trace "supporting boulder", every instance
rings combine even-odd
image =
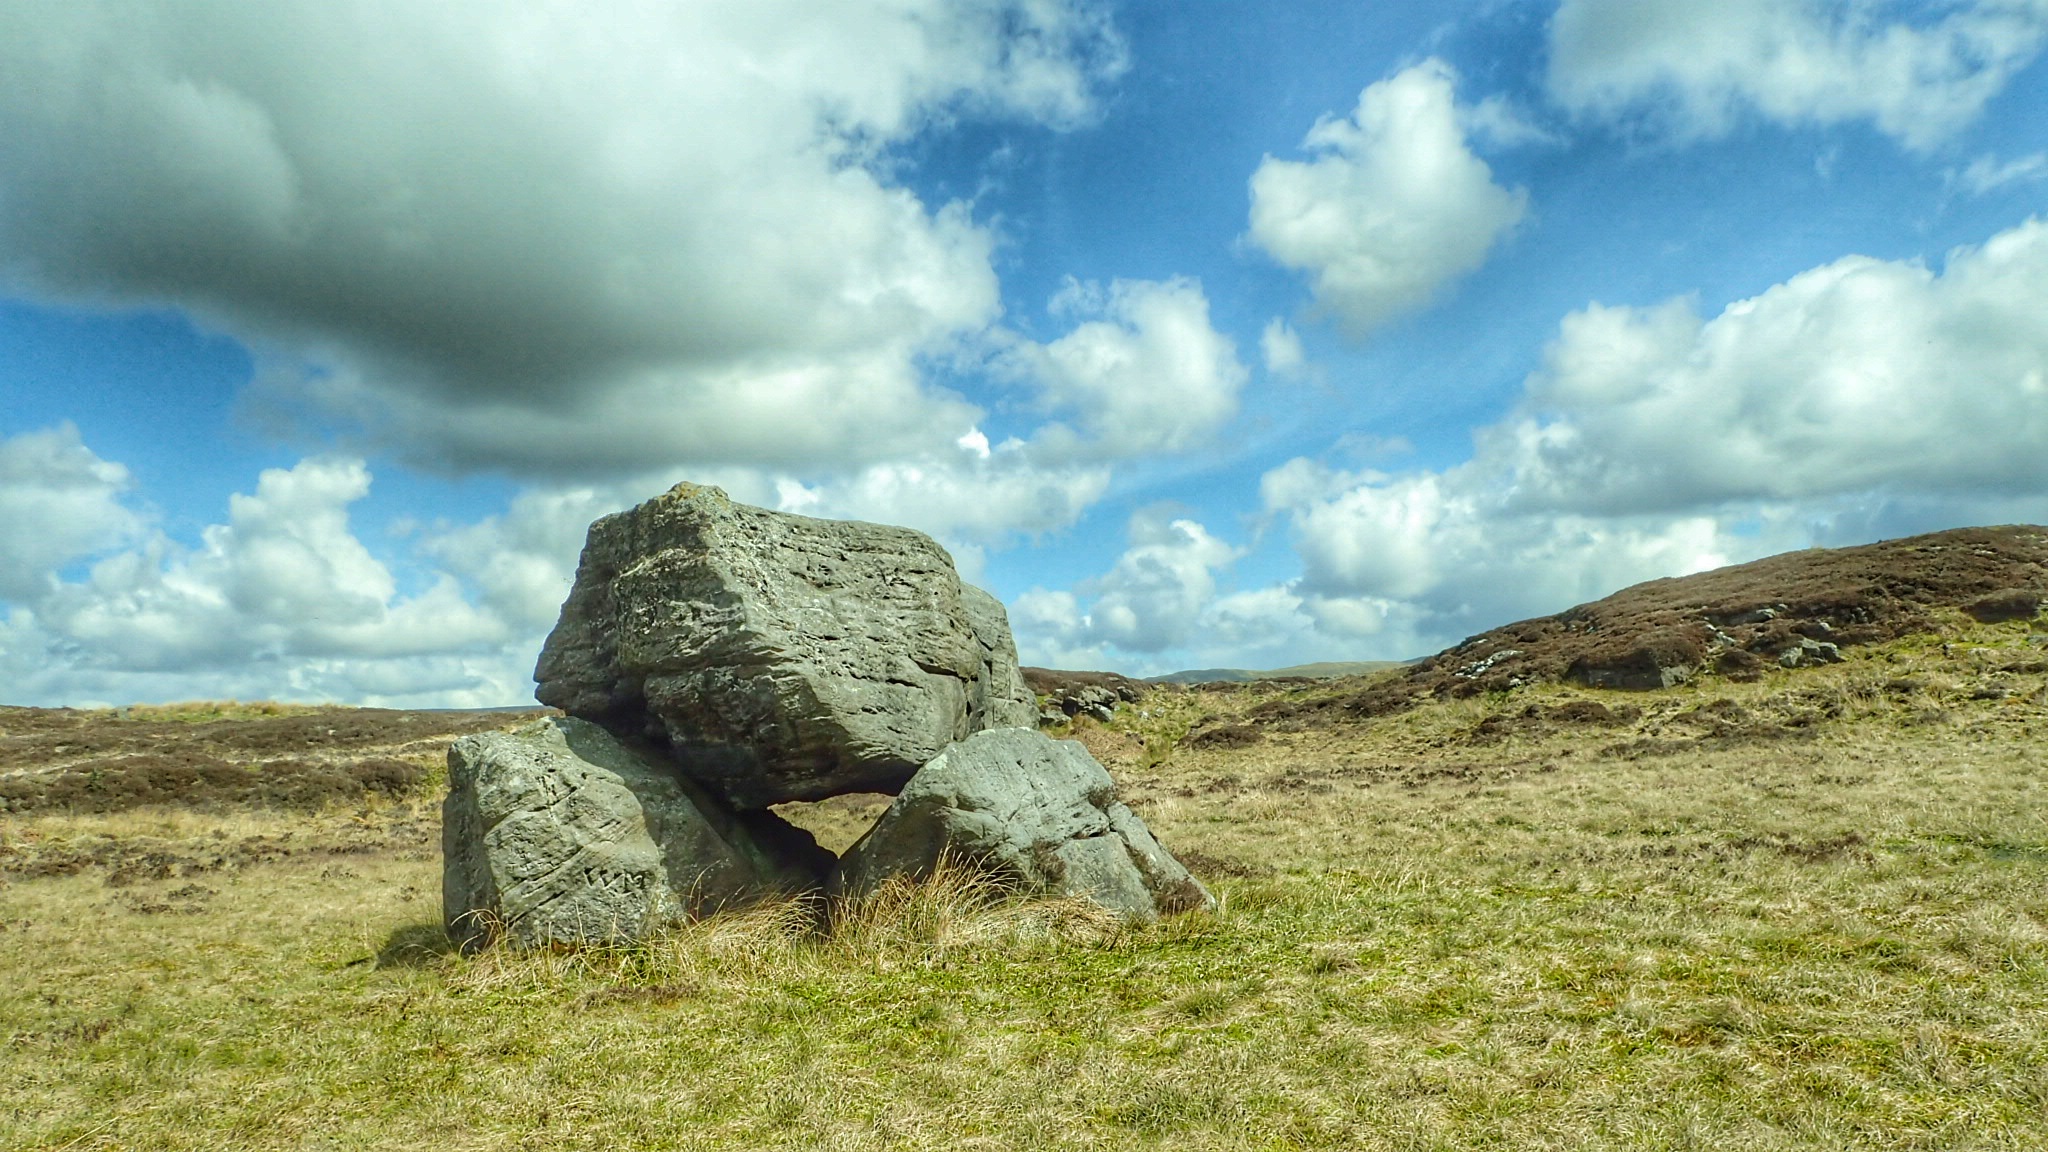
[[[994,598],[961,582],[948,554],[931,539],[910,529],[803,517],[737,504],[716,488],[684,484],[631,510],[601,519],[591,526],[572,591],[538,661],[538,699],[621,734],[664,745],[695,780],[741,809],[862,791],[894,792],[945,746],[983,728],[1033,724],[1036,706],[1021,677],[1004,609]]]
[[[564,718],[543,720],[510,733],[488,733],[461,738],[449,750],[450,792],[443,807],[444,919],[449,935],[467,952],[501,939],[523,946],[614,943],[638,939],[678,920],[780,893],[818,888],[833,859],[806,834],[769,813],[735,814],[687,782],[672,766],[654,763],[592,724]]]
[[[1032,729],[1008,728],[980,732],[946,749],[917,772],[871,830],[842,856],[832,888],[851,897],[869,893],[896,876],[921,880],[945,860],[987,873],[1026,894],[1082,895],[1129,920],[1146,921],[1161,915],[1214,907],[1213,898],[1118,799],[1109,773],[1077,742],[1054,740]]]

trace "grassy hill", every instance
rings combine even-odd
[[[1322,662],[1265,670],[1220,668],[1185,670],[1150,678],[1153,683],[1197,684],[1227,682],[1245,683],[1266,680],[1293,679],[1325,679],[1363,675],[1399,666],[1401,662],[1393,661],[1371,662]]]
[[[650,946],[570,953],[450,955],[439,933],[436,744],[379,722],[332,762],[387,756],[418,766],[413,781],[285,800],[237,794],[95,812],[30,803],[0,821],[0,1148],[338,1148],[2038,1149],[2048,1122],[2048,618],[1977,618],[1930,598],[1912,627],[1842,648],[1841,663],[1724,673],[1709,664],[1670,689],[1619,693],[1553,677],[1468,693],[1417,691],[1405,668],[1320,684],[1164,685],[1065,731],[1108,763],[1131,803],[1223,900],[1220,912],[1124,930],[1073,904],[1006,905],[960,885],[879,899],[830,939],[809,935],[787,908],[716,917]],[[175,738],[162,716],[70,713],[60,742],[44,712],[0,710],[1,779],[79,739],[113,750]],[[854,797],[789,810],[836,847],[857,834],[880,800]],[[233,731],[266,719],[211,716],[210,754],[231,767],[281,762],[269,732],[238,760]],[[1344,703],[1401,684],[1403,707],[1374,713]]]

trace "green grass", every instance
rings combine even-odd
[[[1982,669],[1983,658],[1899,648],[1816,673],[1602,701],[1644,709],[1627,727],[1480,729],[1486,719],[1577,694],[1560,689],[1441,706],[1354,730],[1305,729],[1230,752],[1173,751],[1176,729],[1248,702],[1229,693],[1161,696],[1077,733],[1101,748],[1158,834],[1209,876],[1223,910],[1125,930],[1071,903],[992,907],[970,886],[894,894],[822,938],[794,910],[772,908],[708,921],[643,947],[574,953],[449,955],[438,941],[438,857],[418,848],[284,861],[113,886],[95,871],[0,886],[0,1148],[692,1148],[2036,1149],[2048,1143],[2048,784],[2042,675]],[[1757,723],[1714,738],[1700,709],[1726,698]],[[1902,696],[1883,683],[1908,674],[1928,684]],[[16,834],[83,835],[75,822]],[[1994,678],[2013,694],[1974,698]],[[381,816],[330,812],[330,825]]]

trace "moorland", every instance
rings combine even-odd
[[[1126,927],[1075,901],[1015,901],[966,877],[889,891],[846,913],[828,936],[793,902],[725,913],[635,947],[458,956],[441,935],[439,813],[447,740],[520,716],[214,704],[102,711],[0,710],[0,1147],[28,1149],[511,1148],[2038,1149],[2048,1133],[2048,617],[1976,612],[1929,597],[1824,664],[1732,663],[1655,691],[1617,691],[1544,675],[1494,683],[1474,656],[1329,680],[1151,686],[1104,721],[1081,715],[1053,732],[1085,743],[1119,780],[1124,796],[1220,898],[1220,910]],[[854,839],[886,798],[857,796],[783,809],[836,850]]]

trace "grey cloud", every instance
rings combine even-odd
[[[57,298],[178,305],[263,346],[286,366],[271,381],[302,409],[353,421],[425,458],[519,468],[539,441],[542,470],[615,469],[691,460],[865,459],[902,445],[913,426],[965,429],[968,407],[917,380],[918,352],[988,325],[998,310],[989,234],[958,208],[924,205],[872,163],[886,145],[949,114],[1018,116],[1065,124],[1088,114],[1091,84],[1121,66],[1120,49],[1100,13],[1080,0],[920,0],[911,4],[783,2],[604,6],[355,0],[278,8],[214,0],[0,4],[0,266],[18,287]]]

